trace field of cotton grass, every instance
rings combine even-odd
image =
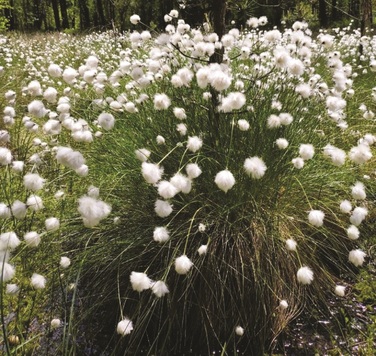
[[[172,10],[164,33],[150,33],[136,14],[130,18],[135,30],[125,34],[114,31],[78,36],[59,34],[26,36],[18,34],[0,35],[0,175],[1,347],[3,354],[147,354],[170,355],[213,353],[259,355],[281,349],[278,337],[301,312],[329,312],[328,299],[344,304],[351,296],[351,282],[361,266],[373,258],[369,248],[374,232],[375,171],[376,39],[371,32],[363,36],[351,26],[313,34],[306,23],[296,21],[291,28],[270,29],[266,17],[249,19],[247,28],[241,31],[234,26],[220,39],[207,24],[193,29]]]

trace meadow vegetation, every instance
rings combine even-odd
[[[295,22],[291,28],[269,28],[266,17],[250,18],[242,32],[234,26],[220,39],[207,23],[193,29],[172,9],[163,33],[150,32],[135,14],[130,19],[135,31],[93,33],[87,36],[6,34],[0,36],[0,225],[0,253],[1,271],[0,310],[3,354],[154,354],[233,354],[260,355],[280,348],[279,335],[289,330],[289,324],[302,313],[331,313],[329,300],[344,306],[352,297],[374,300],[374,293],[366,288],[373,273],[361,275],[366,284],[352,285],[362,265],[372,261],[375,229],[375,169],[376,37],[352,27],[325,29],[314,36],[305,22]],[[374,348],[371,326],[364,345],[365,352]]]

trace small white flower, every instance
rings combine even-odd
[[[305,285],[310,284],[313,280],[313,271],[308,267],[304,266],[299,269],[297,273],[297,278],[298,282]]]
[[[60,266],[64,269],[69,267],[71,263],[71,261],[68,257],[64,256],[62,256],[60,260]]]
[[[169,293],[169,290],[165,282],[161,281],[158,281],[154,283],[151,288],[153,293],[159,298],[163,297],[165,294]]]
[[[337,296],[344,297],[345,295],[345,291],[346,287],[341,285],[336,285],[335,289],[335,293]]]
[[[140,272],[136,272],[132,271],[130,277],[130,281],[132,285],[133,290],[140,292],[151,288],[152,282],[150,278],[144,273]]]
[[[45,288],[46,281],[45,277],[39,274],[35,273],[34,273],[31,278],[31,285],[36,289],[41,289]]]
[[[325,215],[321,210],[311,210],[308,215],[308,219],[310,224],[316,227],[319,227],[323,225],[323,223]]]
[[[235,329],[235,331],[236,335],[241,336],[244,334],[244,328],[240,327],[242,326],[237,326]]]
[[[217,173],[215,178],[215,182],[219,189],[223,190],[225,193],[234,186],[235,182],[235,179],[233,175],[230,171],[226,169],[227,170],[223,170]]]
[[[356,266],[361,266],[364,262],[366,255],[366,253],[359,249],[355,249],[355,250],[350,251],[349,256],[349,261]]]
[[[133,329],[133,325],[132,321],[127,318],[125,318],[117,324],[117,333],[123,336],[130,334]]]
[[[190,270],[193,265],[192,261],[185,255],[183,255],[175,259],[175,269],[178,274],[185,274]]]
[[[257,157],[250,157],[252,158],[247,158],[244,163],[244,168],[247,174],[249,175],[254,179],[259,179],[263,177],[267,168],[264,162],[261,158]]]
[[[285,300],[281,300],[279,304],[279,308],[282,310],[286,310],[288,307],[288,302]]]
[[[164,227],[156,227],[154,230],[153,234],[153,238],[156,242],[160,242],[161,243],[165,242],[170,238],[169,233],[169,231]]]

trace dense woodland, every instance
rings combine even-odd
[[[173,8],[179,9],[182,17],[190,24],[200,24],[211,16],[212,10],[222,0],[155,0],[151,1],[133,0],[0,0],[0,30],[37,31],[59,31],[63,30],[78,31],[106,30],[113,28],[124,30],[131,28],[129,17],[136,12],[141,18],[143,23],[153,28],[163,28],[165,24],[164,16]],[[292,0],[245,0],[241,1],[229,0],[227,4],[227,23],[233,20],[240,26],[245,25],[247,19],[252,16],[267,15],[270,25],[278,25],[283,20],[290,22],[297,20],[306,20],[318,27],[325,27],[345,24],[352,20],[359,26],[364,28],[371,25],[373,21],[372,16],[373,0],[312,0],[308,1]]]

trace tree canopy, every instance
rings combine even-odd
[[[132,25],[129,21],[129,17],[133,14],[138,14],[144,24],[153,28],[165,28],[165,16],[173,8],[178,9],[185,20],[192,25],[201,24],[211,17],[213,10],[217,5],[219,1],[211,0],[159,0],[151,1],[131,0],[127,1],[119,0],[0,0],[0,30],[38,31],[69,30],[77,31],[106,30],[114,27],[123,30],[130,29]],[[270,25],[279,25],[283,19],[288,22],[299,20],[305,20],[322,27],[345,24],[351,20],[355,21],[356,25],[363,28],[372,25],[372,7],[374,0],[312,0],[308,1],[296,0],[245,0],[241,1],[227,0],[225,17],[227,23],[234,21],[239,26],[244,26],[248,18],[252,16],[267,16]]]

